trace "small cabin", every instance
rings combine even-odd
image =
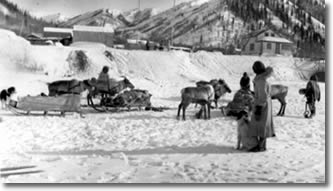
[[[278,55],[291,56],[293,55],[294,47],[293,42],[289,41],[288,39],[284,38],[275,32],[269,29],[263,29],[265,30],[261,30],[250,33],[243,39],[242,52],[242,54],[249,55],[272,55],[270,56]]]
[[[60,39],[69,38],[73,36],[73,29],[69,28],[64,28],[48,27],[44,27],[43,30],[43,36],[47,38],[50,37],[56,37]]]
[[[109,47],[111,47],[113,46],[114,38],[114,31],[112,27],[108,27],[90,26],[85,26],[75,25],[73,31],[73,42],[91,42],[102,43]]]

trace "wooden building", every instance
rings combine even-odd
[[[114,32],[113,28],[109,27],[88,26],[83,26],[77,25],[73,27],[73,42],[91,42],[102,43],[106,45],[107,46],[111,47],[113,46],[114,36]]]
[[[243,40],[242,50],[242,54],[249,55],[277,55],[292,56],[294,51],[294,47],[293,42],[289,41],[289,40],[284,38],[270,29],[265,29],[257,31],[248,34]]]
[[[44,27],[43,32],[43,36],[47,38],[48,37],[55,37],[60,38],[60,39],[73,37],[73,29],[69,28],[62,28],[48,27]]]

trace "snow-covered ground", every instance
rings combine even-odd
[[[111,66],[110,77],[119,78],[125,74],[137,88],[149,90],[152,94],[152,104],[156,106],[165,106],[171,108],[162,112],[144,111],[137,111],[110,113],[97,113],[88,108],[83,108],[86,118],[80,118],[78,114],[67,113],[66,117],[48,116],[18,116],[8,111],[0,111],[1,168],[28,166],[35,166],[17,171],[30,173],[1,178],[2,182],[14,183],[23,182],[70,183],[223,183],[325,183],[325,84],[320,83],[322,94],[321,102],[317,103],[317,116],[311,120],[303,118],[305,100],[297,91],[306,86],[306,81],[301,80],[295,68],[295,59],[287,57],[226,56],[219,53],[198,52],[198,53],[113,50],[103,46],[83,45],[72,47],[40,46],[32,46],[22,39],[7,31],[0,29],[0,90],[12,85],[16,87],[19,97],[47,92],[46,82],[68,78],[63,76],[73,74],[72,78],[82,79],[96,77],[104,65]],[[222,116],[219,110],[212,110],[212,120],[197,120],[193,116],[198,109],[191,105],[187,112],[187,121],[178,121],[176,117],[177,109],[180,99],[180,91],[183,87],[195,85],[195,81],[216,78],[224,78],[234,91],[221,99],[219,105],[227,105],[239,87],[239,80],[244,72],[248,72],[253,79],[252,65],[257,59],[274,68],[275,74],[269,81],[286,85],[290,88],[287,99],[286,117],[274,117],[274,121],[277,137],[268,139],[268,151],[260,153],[251,153],[235,150],[236,142],[236,122],[234,118]],[[69,56],[72,50],[84,49],[89,59],[89,70],[83,73],[73,73]],[[106,49],[114,55],[111,60],[105,57],[103,53]],[[274,114],[278,112],[279,106],[278,101],[273,101]],[[83,93],[81,103],[86,104]]]

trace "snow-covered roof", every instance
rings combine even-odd
[[[268,36],[266,37],[266,36],[260,39],[257,40],[259,41],[274,42],[285,43],[292,44],[292,42],[284,38],[276,37]]]
[[[82,31],[97,32],[104,32],[113,33],[114,31],[113,27],[107,27],[91,26],[75,25],[73,30],[76,31]]]
[[[127,39],[127,43],[130,44],[144,43],[148,43],[147,42],[146,40],[141,40],[131,39]]]
[[[44,27],[43,31],[46,32],[50,32],[65,33],[71,33],[71,34],[73,33],[73,29],[69,28],[62,28],[48,27]]]

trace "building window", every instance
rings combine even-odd
[[[250,43],[250,51],[254,51],[255,47],[256,46],[252,43],[251,45]]]
[[[272,44],[271,43],[267,43],[267,49],[270,50],[272,49]]]
[[[275,34],[273,33],[270,34],[272,35],[270,36],[275,37]]]
[[[267,31],[265,34],[266,37],[270,35],[269,34]]]

